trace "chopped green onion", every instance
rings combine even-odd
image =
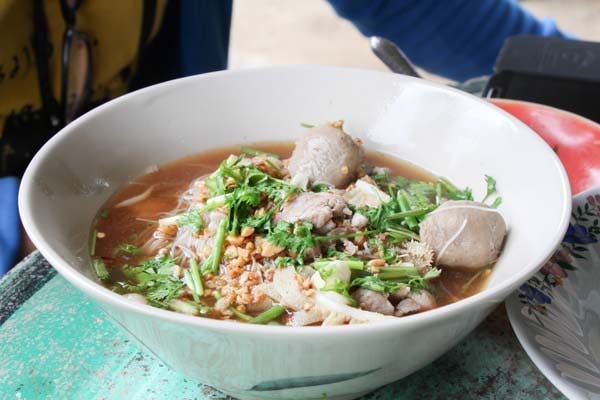
[[[473,200],[471,189],[467,187],[463,190],[459,190],[457,187],[444,177],[439,177],[438,181],[448,193],[448,198],[452,200]]]
[[[91,241],[90,246],[90,254],[91,256],[95,256],[96,249],[97,235],[97,230],[94,230],[92,233]]]
[[[265,155],[272,158],[279,159],[279,157],[277,154],[271,153],[256,149],[246,146],[241,146],[241,152],[248,155],[254,156],[258,156]]]
[[[202,207],[197,211],[201,212],[210,211],[221,205],[225,204],[228,199],[232,197],[232,193],[228,193],[228,194],[221,195],[210,198],[206,201],[206,206]]]
[[[418,275],[418,269],[414,267],[382,267],[379,269],[380,271],[377,275],[379,278],[384,280],[389,279],[397,279],[404,278],[409,276]]]
[[[397,197],[398,203],[402,212],[404,213],[412,211],[406,193],[398,192]],[[418,227],[418,223],[415,217],[411,215],[407,215],[404,219],[409,228],[412,229]]]
[[[187,286],[190,290],[194,301],[199,302],[200,299],[198,295],[195,290],[195,286],[192,278],[190,270],[185,270],[184,273],[184,280]]]
[[[160,226],[173,225],[188,225],[188,222],[195,224],[200,215],[206,212],[215,210],[218,207],[225,204],[228,199],[233,195],[230,192],[229,194],[221,195],[213,197],[208,199],[205,205],[195,210],[179,214],[169,217],[162,218],[157,221]],[[197,222],[199,224],[201,222]]]
[[[105,209],[101,211],[100,216],[100,217],[104,219],[108,218],[109,214],[109,211],[106,209]]]
[[[406,270],[407,268],[412,269],[414,269],[414,271],[417,271],[413,263],[409,262],[406,262],[402,263],[379,267],[380,272],[392,272],[402,270]]]
[[[123,243],[113,249],[113,253],[116,254],[122,253],[132,255],[136,255],[140,253],[141,249],[138,247],[134,245],[126,243]]]
[[[174,216],[162,218],[158,220],[158,225],[160,226],[173,225],[177,225],[179,217],[183,214],[179,214]]]
[[[434,207],[426,207],[422,208],[419,208],[404,212],[400,212],[387,215],[386,218],[389,219],[403,219],[409,217],[419,217],[424,215],[428,213],[433,210]]]
[[[200,274],[199,266],[195,259],[191,258],[190,260],[190,264],[191,276],[194,286],[195,291],[198,296],[202,296],[204,294],[204,290]]]
[[[501,205],[502,201],[502,197],[497,197],[490,207],[493,208],[497,208]]]
[[[354,270],[360,270],[364,269],[364,262],[356,260],[339,260],[342,261],[347,265],[349,269]],[[332,262],[333,262],[338,260],[323,260],[321,261],[317,261],[313,262],[313,265],[315,269],[319,269],[327,266],[328,265]]]
[[[300,123],[300,126],[306,128],[312,128],[316,125],[307,124],[309,123],[302,123],[304,122]]]
[[[326,236],[316,236],[315,235],[314,240],[318,241],[335,240],[360,236],[368,235],[374,233],[378,233],[380,232],[376,230],[372,230],[370,231],[361,231],[353,233],[336,235]]]
[[[438,179],[438,183],[442,185],[444,189],[449,192],[450,195],[453,195],[458,192],[458,188],[448,180],[447,179],[443,177],[439,177]]]
[[[253,318],[253,317],[241,312],[234,307],[229,307],[229,309],[237,318],[246,322],[250,322]]]
[[[213,246],[209,257],[202,267],[203,274],[211,273],[217,275],[222,255],[222,248],[225,237],[226,232],[228,223],[228,219],[224,218],[219,224],[215,237]]]
[[[411,230],[399,227],[391,228],[392,227],[388,228],[387,229],[385,233],[390,235],[396,238],[410,238],[418,241],[420,239],[419,235],[412,231]]]
[[[94,259],[92,263],[97,276],[100,280],[105,281],[109,279],[110,277],[105,264],[101,259]]]
[[[362,287],[369,290],[378,292],[383,293],[392,293],[396,292],[399,288],[408,286],[406,283],[396,282],[395,281],[383,280],[373,275],[364,276],[355,278],[351,283],[351,287],[357,286]]]
[[[277,318],[285,312],[285,308],[280,305],[275,305],[257,316],[248,320],[249,323],[256,324],[264,324],[269,322]]]

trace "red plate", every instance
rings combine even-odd
[[[600,186],[600,126],[594,122],[572,113],[539,104],[503,99],[491,99],[492,103],[508,112],[526,124],[536,132],[556,151],[568,174],[573,196],[587,189]]]

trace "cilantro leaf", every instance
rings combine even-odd
[[[141,252],[140,248],[134,245],[126,243],[122,243],[113,249],[113,254],[122,254],[135,256]]]
[[[177,297],[180,291],[183,287],[184,283],[173,276],[172,271],[176,261],[172,258],[167,256],[158,256],[145,261],[135,266],[123,265],[123,272],[129,281],[120,283],[121,287],[128,292],[138,293],[144,295],[149,302],[158,307],[167,308],[168,301]]]
[[[492,195],[496,192],[496,182],[494,178],[490,176],[486,175],[485,174],[486,188],[486,194],[484,198],[482,199],[482,203],[484,202]]]
[[[191,228],[195,232],[200,231],[204,226],[204,222],[200,212],[196,210],[192,210],[182,214],[177,217],[177,226],[186,226]]]
[[[339,278],[335,278],[331,279],[326,279],[326,285],[319,289],[321,291],[332,291],[342,295],[343,296],[348,299],[351,305],[357,306],[358,305],[354,299],[350,296],[349,292],[349,288],[350,288],[349,284],[343,281]]]
[[[296,254],[296,258],[299,263],[303,265],[304,254],[307,249],[314,247],[315,243],[312,233],[312,224],[308,223],[300,223],[295,225],[285,221],[280,221],[266,237],[266,240],[274,244],[285,248]]]
[[[465,189],[461,190],[458,188],[448,180],[446,178],[440,177],[438,181],[446,193],[446,197],[451,200],[468,200],[473,201],[472,190],[467,187]]]
[[[110,279],[110,276],[105,264],[101,259],[93,259],[92,264],[96,273],[97,277],[102,281],[106,281]]]
[[[377,292],[384,293],[394,293],[400,288],[407,285],[404,283],[393,281],[383,280],[373,275],[369,276],[359,277],[354,279],[351,283],[352,287],[358,286],[359,287]]]

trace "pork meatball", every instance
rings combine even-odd
[[[276,214],[274,218],[275,223],[282,221],[293,223],[300,222],[310,222],[317,230],[325,227],[332,218],[345,216],[344,211],[347,207],[345,200],[340,196],[335,194],[324,192],[318,193],[308,192],[304,192],[299,194],[289,201],[283,206],[281,211]]]
[[[436,302],[435,298],[432,294],[425,290],[419,291],[410,291],[407,298],[404,299],[397,304],[394,315],[398,317],[406,315],[430,310],[436,307]]]
[[[477,269],[490,264],[498,258],[507,230],[505,222],[501,214],[496,210],[482,203],[470,201],[446,201],[438,209],[427,216],[420,226],[420,234],[421,240],[433,248],[436,256],[436,264],[445,267],[459,267],[473,269]]]
[[[377,292],[362,288],[360,288],[352,293],[352,298],[358,302],[361,308],[368,311],[380,313],[386,315],[394,315],[394,307],[389,301],[387,295]]]
[[[354,142],[352,138],[341,129],[330,125],[322,125],[309,129],[296,143],[295,148],[289,161],[288,169],[293,179],[297,176],[308,177],[309,185],[324,183],[339,188],[344,188],[356,179],[361,166],[363,152],[361,147]]]

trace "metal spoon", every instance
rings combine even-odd
[[[421,77],[405,54],[392,42],[384,38],[376,36],[372,36],[370,39],[370,45],[371,49],[376,56],[393,72],[414,77],[422,78]]]

